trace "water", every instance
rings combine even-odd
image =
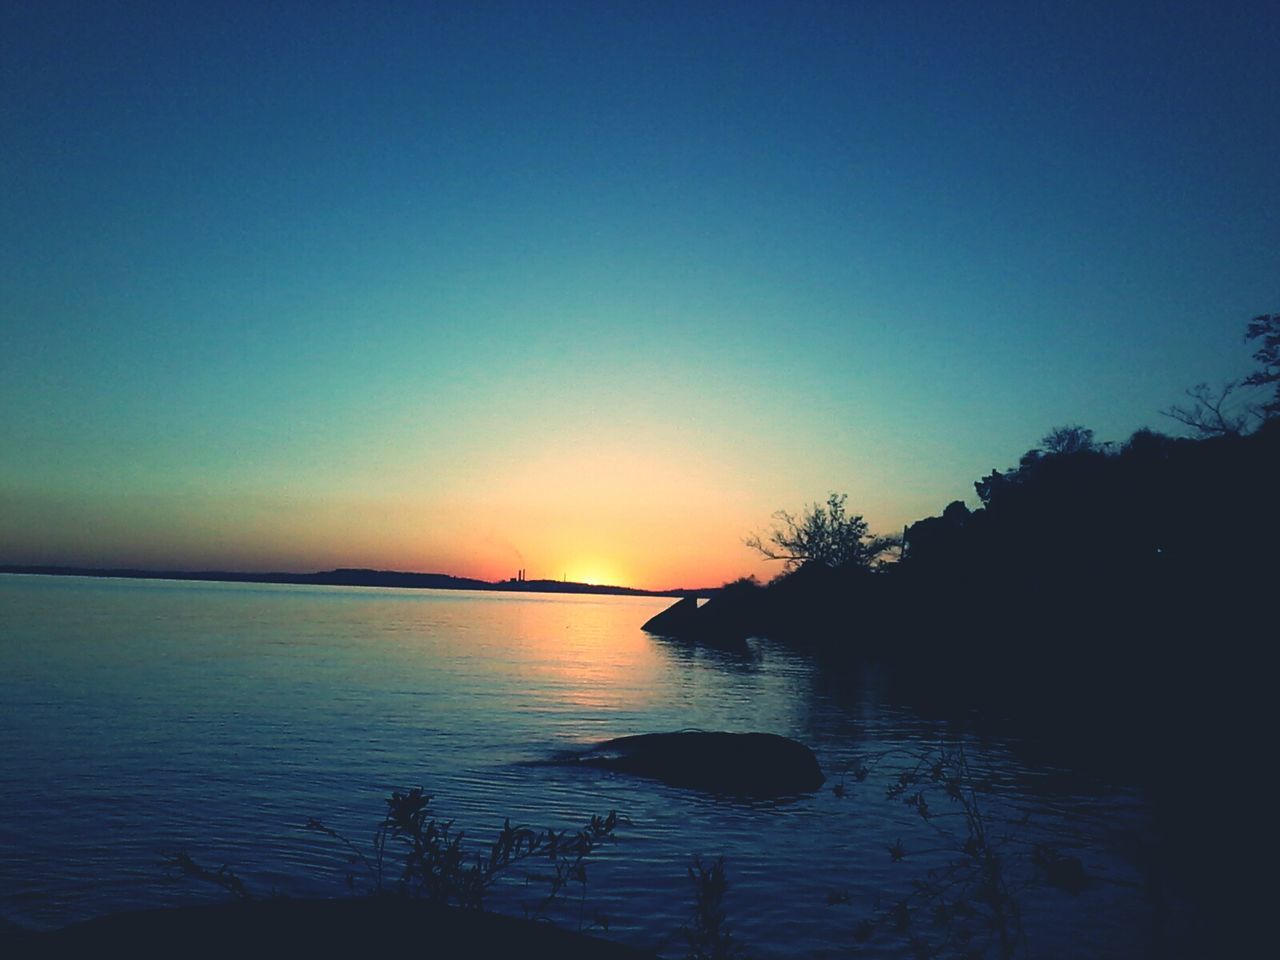
[[[953,731],[886,700],[872,678],[838,683],[800,656],[763,641],[745,658],[671,644],[641,633],[639,625],[671,601],[660,599],[0,576],[0,916],[42,929],[113,911],[221,898],[221,892],[164,877],[161,853],[182,849],[209,866],[228,864],[256,891],[311,896],[344,896],[345,854],[304,824],[314,816],[365,845],[392,789],[421,785],[434,795],[433,808],[477,837],[489,837],[505,817],[540,827],[571,827],[614,808],[629,820],[555,919],[671,955],[682,955],[681,926],[689,917],[689,856],[727,857],[729,927],[757,958],[847,956],[858,921],[954,855],[933,828],[957,823],[939,792],[930,823],[884,792],[898,772]],[[1160,883],[1140,868],[1150,844],[1149,811],[1137,791],[1025,760],[1016,740],[991,735],[962,741],[990,821],[1023,821],[1003,844],[1029,944],[1040,956],[1142,956],[1162,931]],[[812,746],[830,780],[814,795],[778,802],[729,801],[612,773],[532,763],[606,737],[684,728],[775,732]],[[1075,896],[1042,882],[1026,853],[1044,841],[1082,860],[1093,884]],[[524,871],[496,896],[498,908],[514,912],[538,899],[545,881]],[[906,956],[904,940],[878,935],[867,947],[872,956]],[[861,783],[845,771],[890,750]],[[898,864],[886,851],[900,840],[908,855]]]

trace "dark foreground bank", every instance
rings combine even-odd
[[[0,929],[0,953],[7,957],[137,957],[170,956],[276,957],[301,956],[392,957],[399,954],[433,958],[493,958],[554,957],[561,960],[653,960],[653,956],[625,946],[543,923],[478,911],[445,907],[398,897],[370,897],[339,900],[297,900],[288,898],[124,913],[97,918],[54,931],[31,934],[11,927]]]
[[[982,506],[973,511],[961,500],[906,528],[893,562],[874,563],[881,550],[860,519],[850,522],[837,495],[773,535],[778,552],[792,567],[766,586],[749,579],[728,584],[704,604],[682,599],[643,627],[676,643],[717,648],[724,656],[752,657],[748,637],[766,637],[812,655],[834,686],[865,671],[882,677],[891,697],[921,715],[958,721],[1021,744],[1014,749],[1142,789],[1152,806],[1156,834],[1148,861],[1152,873],[1170,879],[1191,907],[1188,956],[1225,955],[1224,938],[1270,915],[1270,885],[1243,881],[1276,864],[1280,851],[1271,797],[1275,688],[1273,661],[1280,617],[1280,414],[1274,415],[1251,434],[1228,433],[1195,440],[1138,431],[1122,447],[1096,445],[1082,427],[1057,430],[1005,471],[994,470],[974,485]]]

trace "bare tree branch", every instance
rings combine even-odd
[[[1227,400],[1239,385],[1239,381],[1231,381],[1224,384],[1221,390],[1215,392],[1205,383],[1200,383],[1186,391],[1186,395],[1194,402],[1192,406],[1173,406],[1159,413],[1194,429],[1201,437],[1218,436],[1238,436],[1243,434],[1254,421],[1261,418],[1261,412],[1255,405],[1245,404],[1238,413],[1233,414],[1224,409]]]

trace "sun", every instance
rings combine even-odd
[[[579,565],[571,566],[566,573],[568,581],[593,585],[623,585],[623,581],[615,569],[606,565],[597,563],[584,563]]]

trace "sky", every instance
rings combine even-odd
[[[502,579],[515,573],[668,589],[778,572],[743,544],[780,509],[797,510],[838,490],[881,533],[973,497],[973,480],[1011,464],[1053,426],[1080,423],[1115,441],[1144,426],[1177,432],[1161,413],[1201,380],[1216,385],[1252,370],[1243,328],[1252,315],[1280,310],[1280,6],[1273,3],[325,3],[41,3],[0,6],[0,562],[293,571],[356,565]]]

